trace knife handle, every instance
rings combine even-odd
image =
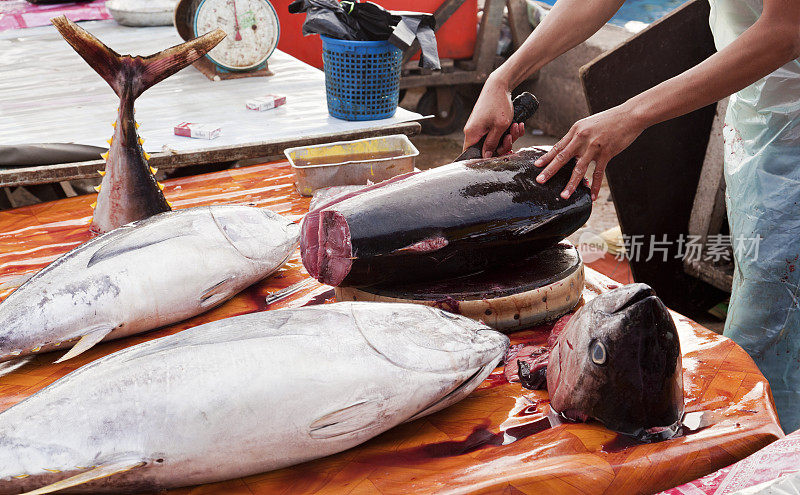
[[[521,123],[533,116],[538,109],[539,103],[536,97],[529,92],[524,92],[513,99],[513,108],[514,114],[512,123]],[[475,144],[469,147],[460,157],[460,159],[481,158],[483,146],[485,142],[486,136],[484,136]],[[503,139],[510,133],[511,125],[500,137],[498,143],[502,143]]]

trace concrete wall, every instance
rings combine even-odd
[[[567,132],[574,122],[589,115],[588,108],[579,76],[579,69],[602,53],[617,46],[634,34],[618,26],[606,25],[587,41],[560,56],[539,71],[537,79],[523,84],[522,88],[532,92],[539,98],[541,105],[535,117],[528,122],[529,128],[540,128],[545,134],[561,137]],[[537,4],[539,11],[546,11],[547,4]]]

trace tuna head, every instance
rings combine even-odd
[[[569,322],[559,337],[553,349],[548,367],[547,380],[552,409],[570,419],[584,421],[591,418],[598,420],[610,429],[646,440],[653,439],[654,434],[662,435],[667,430],[672,431],[679,425],[684,409],[681,353],[677,331],[667,309],[651,288],[644,284],[631,284],[598,296],[583,306]]]
[[[243,256],[256,262],[282,262],[270,259],[276,255],[285,258],[291,255],[299,242],[299,226],[285,218],[267,209],[242,206],[215,206],[210,210],[216,224],[222,233],[235,249]]]
[[[410,420],[431,414],[459,401],[468,395],[494,370],[506,353],[509,343],[509,338],[479,322],[424,305],[359,303],[352,303],[352,314],[363,337],[373,349],[394,365],[405,370],[438,376],[447,389],[436,392],[428,398],[420,398],[424,401]]]

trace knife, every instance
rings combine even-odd
[[[532,117],[539,107],[539,103],[535,96],[527,91],[515,97],[513,101],[514,117],[511,123],[521,123]],[[475,144],[466,149],[454,162],[472,159],[482,158],[482,151],[486,135]],[[501,143],[510,130],[510,126],[501,136],[498,142]]]

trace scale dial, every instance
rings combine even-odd
[[[280,31],[277,13],[268,0],[202,0],[197,8],[193,24],[194,35],[198,36],[218,28],[223,29],[228,36],[206,55],[213,62],[222,68],[231,71],[244,71],[256,69],[266,61],[277,46]]]

